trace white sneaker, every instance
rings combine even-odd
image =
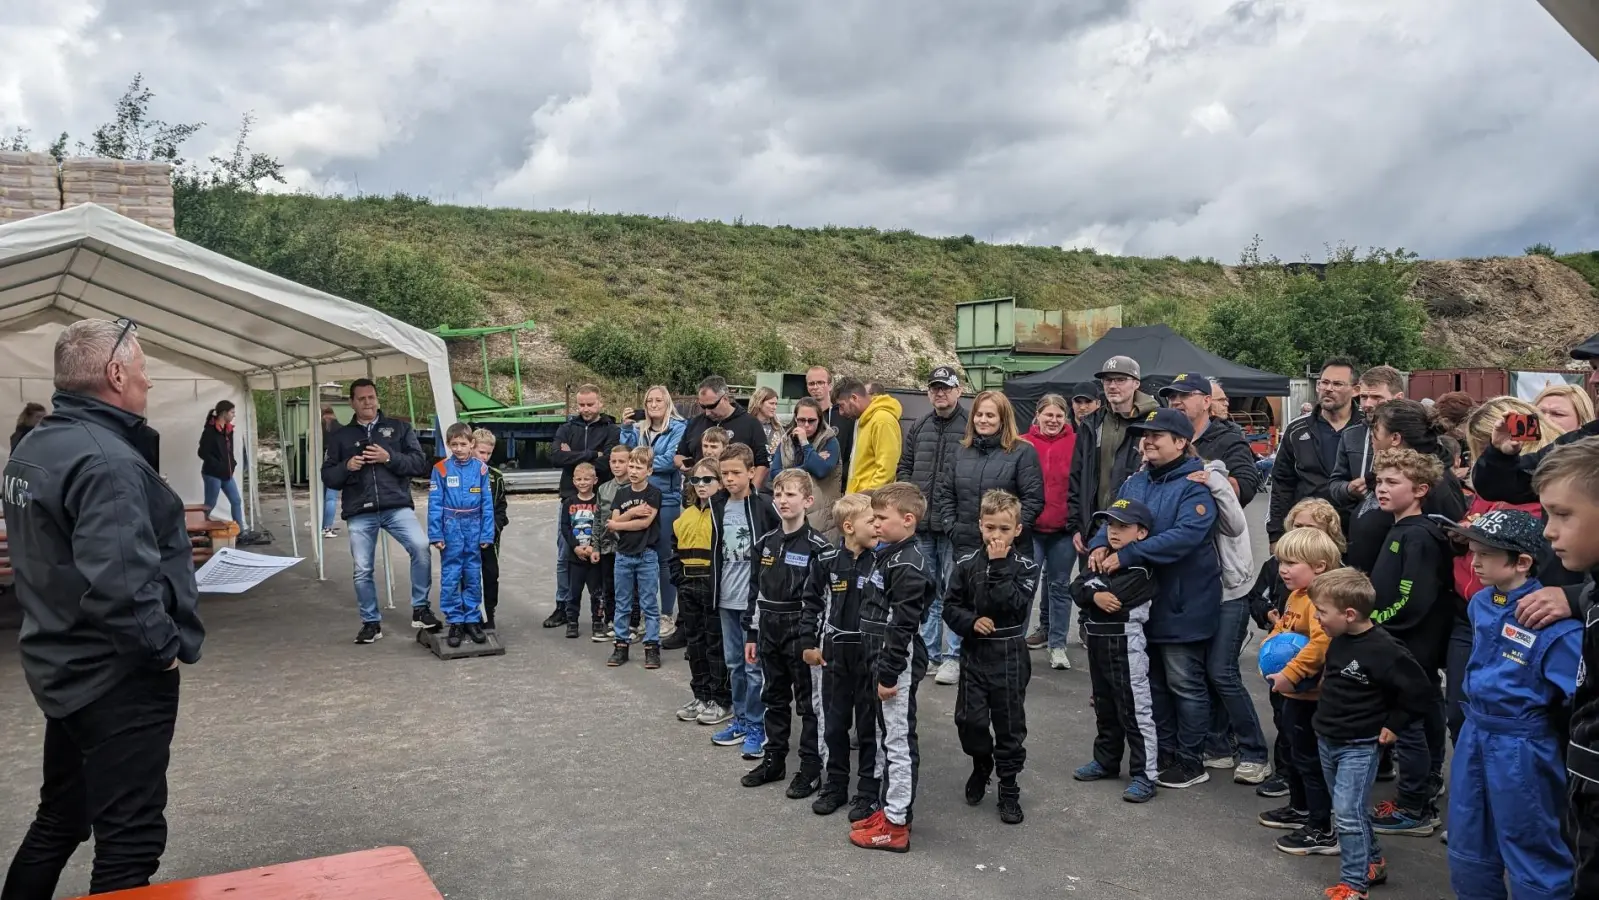
[[[1071,664],[1067,652],[1065,648],[1052,648],[1050,651],[1050,668],[1057,670],[1071,670]]]
[[[675,633],[677,629],[676,620],[676,614],[669,615],[662,614],[659,618],[659,637],[663,640]]]
[[[1236,758],[1232,756],[1218,757],[1211,757],[1207,756],[1203,761],[1204,767],[1214,769],[1233,769],[1237,764]]]
[[[692,699],[677,710],[676,715],[677,719],[685,722],[696,721],[699,715],[704,710],[704,704],[699,699]]]
[[[957,659],[950,658],[943,661],[939,667],[934,682],[941,685],[954,685],[958,683],[960,674],[960,665]]]
[[[1273,773],[1273,769],[1269,762],[1252,762],[1246,761],[1238,764],[1233,777],[1234,783],[1257,785],[1267,780]]]
[[[331,539],[339,537],[337,529],[331,528],[323,529],[322,535],[324,539]]]

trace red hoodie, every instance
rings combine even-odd
[[[1075,445],[1075,432],[1068,422],[1058,435],[1051,437],[1043,435],[1036,422],[1022,438],[1034,446],[1039,456],[1044,481],[1045,505],[1034,525],[1034,530],[1041,533],[1059,532],[1067,528],[1067,510],[1069,487],[1069,477]]]
[[[1470,553],[1461,553],[1453,559],[1453,570],[1455,587],[1460,598],[1468,604],[1473,596],[1484,587],[1473,571]],[[1487,501],[1478,496],[1473,495],[1466,516],[1460,524],[1468,525],[1489,511],[1511,509],[1526,512],[1537,518],[1542,518],[1542,509],[1539,503],[1521,504],[1512,504],[1496,501]]]

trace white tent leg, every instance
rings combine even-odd
[[[387,609],[394,610],[392,567],[389,547],[389,536],[380,528],[378,533],[381,549],[381,555],[384,571],[387,601]],[[369,380],[375,381],[371,357],[366,358],[367,375]]]
[[[258,422],[252,390],[247,377],[241,379],[246,403],[245,411],[247,435],[245,449],[247,460],[246,468],[249,480],[247,504],[249,508],[248,526],[251,531],[259,531],[261,518],[260,505],[258,456],[260,447]]]
[[[298,540],[293,508],[292,475],[285,435],[286,431],[286,424],[284,408],[278,374],[274,371],[273,376],[274,391],[277,415],[281,465],[284,474],[286,507],[291,538],[291,551],[293,556],[299,557]]]
[[[322,429],[320,413],[320,388],[315,364],[311,368],[311,401],[308,407],[308,479],[310,487],[311,514],[315,525],[312,536],[318,580],[325,582],[324,531],[328,526],[323,520],[325,504],[325,490],[320,473],[324,454]]]

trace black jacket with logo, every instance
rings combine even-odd
[[[1284,430],[1280,439],[1272,473],[1273,480],[1267,526],[1268,538],[1274,543],[1284,532],[1283,521],[1289,510],[1300,501],[1313,496],[1331,501],[1331,481],[1334,473],[1322,461],[1313,428],[1322,418],[1322,410],[1318,405],[1311,414],[1292,421]],[[1340,435],[1365,421],[1360,409],[1352,409],[1350,421]]]
[[[97,699],[134,671],[163,671],[175,660],[198,662],[205,631],[197,613],[197,592],[183,502],[139,451],[149,441],[145,419],[86,396],[58,391],[52,399],[53,410],[10,458],[4,470],[4,513],[17,594],[23,613],[19,647],[26,679],[42,711],[53,719],[67,716]]]
[[[380,409],[375,419],[364,426],[354,420],[328,433],[322,480],[326,487],[341,491],[341,516],[346,520],[362,514],[414,507],[409,480],[426,476],[429,472],[429,458],[421,448],[415,432],[408,423],[385,417]],[[350,459],[360,455],[365,444],[375,444],[386,450],[392,458],[385,464],[368,464],[353,472],[346,467]]]
[[[972,643],[962,645],[977,650],[975,642],[982,638],[972,629],[979,618],[989,618],[998,633],[1010,628],[1020,636],[1030,617],[1031,602],[1036,591],[1039,577],[1039,564],[1012,548],[1006,557],[990,560],[985,549],[970,552],[959,559],[953,570],[943,609],[943,620],[953,631]]]
[[[925,646],[920,637],[920,628],[937,587],[929,576],[927,563],[912,536],[902,541],[880,547],[877,552],[878,561],[861,602],[860,617],[863,623],[873,623],[883,631],[881,646],[871,659],[879,686],[894,687],[901,676],[919,660],[925,665]]]
[[[860,619],[861,603],[874,571],[876,563],[876,553],[868,549],[856,555],[846,547],[840,547],[829,562],[828,591],[822,609],[808,608],[802,620],[802,649],[813,649],[821,645],[825,650],[838,640],[860,643]],[[822,638],[820,645],[809,641],[818,635]]]
[[[757,538],[755,550],[755,602],[751,602],[743,612],[746,630],[758,626],[757,606],[762,611],[801,615],[801,620],[817,621],[816,613],[824,608],[829,590],[829,572],[837,548],[806,523],[792,533],[785,533],[780,526]],[[815,636],[808,634],[802,637],[802,645]]]
[[[952,461],[963,439],[969,417],[965,409],[957,405],[948,417],[940,416],[935,412],[929,412],[914,423],[904,437],[903,448],[896,471],[896,480],[915,484],[930,499],[939,478]],[[947,525],[941,516],[925,516],[918,524],[918,533],[944,534],[947,530]]]

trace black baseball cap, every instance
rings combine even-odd
[[[1143,419],[1128,426],[1128,432],[1164,431],[1187,440],[1193,440],[1193,427],[1187,416],[1178,410],[1170,408],[1159,408],[1148,413]]]
[[[1153,513],[1147,505],[1137,499],[1117,499],[1107,509],[1094,514],[1093,518],[1097,521],[1102,518],[1109,519],[1126,524],[1137,525],[1149,529],[1153,527]]]
[[[939,366],[932,369],[929,375],[927,383],[929,387],[936,385],[947,387],[960,388],[960,382],[955,369],[949,366]]]
[[[1098,401],[1100,398],[1100,384],[1096,381],[1090,382],[1081,382],[1077,383],[1071,396],[1069,399],[1076,400],[1080,398]]]
[[[1599,333],[1596,333],[1572,349],[1570,355],[1572,359],[1587,362],[1599,360]]]
[[[1159,391],[1160,395],[1175,394],[1193,394],[1200,393],[1208,395],[1213,391],[1207,377],[1196,373],[1182,373],[1175,376],[1171,383]]]
[[[1542,555],[1547,546],[1542,524],[1532,515],[1520,510],[1510,509],[1490,511],[1479,516],[1468,524],[1445,526],[1448,531],[1472,541],[1497,549],[1520,554],[1524,553],[1536,560]]]

